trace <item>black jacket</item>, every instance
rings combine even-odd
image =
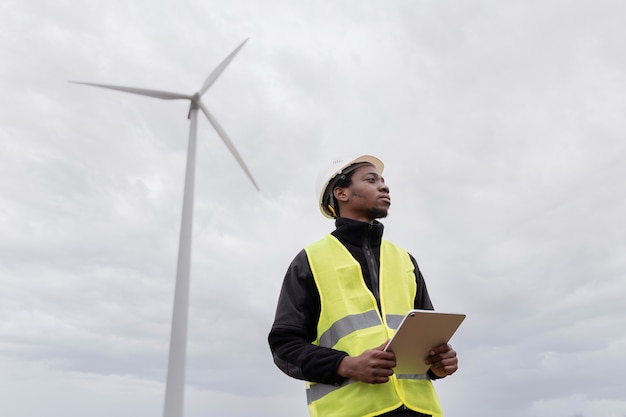
[[[281,370],[292,377],[309,381],[328,384],[339,384],[346,379],[336,374],[340,361],[348,354],[344,352],[311,344],[316,338],[316,330],[320,312],[320,297],[309,264],[306,252],[302,250],[291,263],[285,276],[276,311],[275,320],[268,338],[274,361]],[[336,221],[336,229],[332,233],[348,250],[361,266],[364,279],[367,286],[380,304],[378,293],[378,274],[380,267],[380,248],[383,232],[383,225],[377,221],[372,224],[339,217]],[[415,277],[417,284],[417,292],[414,303],[416,309],[433,309],[422,275],[414,258],[410,256],[415,268]]]

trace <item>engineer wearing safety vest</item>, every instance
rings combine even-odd
[[[389,189],[381,175],[384,165],[378,158],[368,155],[337,160],[318,179],[318,194],[321,213],[326,217],[335,219],[336,230],[302,250],[291,263],[284,279],[274,322],[268,338],[276,365],[289,376],[306,381],[306,393],[309,412],[312,417],[443,416],[432,381],[450,375],[457,370],[457,355],[450,345],[435,346],[426,360],[431,367],[425,375],[394,375],[395,355],[382,349],[404,315],[411,309],[433,309],[422,275],[414,258],[403,249],[382,238],[383,226],[377,219],[386,217],[391,203]]]

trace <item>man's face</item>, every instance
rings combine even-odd
[[[365,165],[356,169],[351,178],[352,182],[350,186],[341,190],[343,194],[343,198],[338,198],[342,203],[340,211],[342,217],[348,217],[358,220],[370,222],[376,219],[386,217],[391,203],[389,192],[389,187],[385,184],[384,179],[373,165]]]

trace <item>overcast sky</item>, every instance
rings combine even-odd
[[[467,313],[467,319],[452,341],[461,361],[457,374],[436,383],[447,417],[625,417],[626,331],[626,3],[619,1],[488,1],[396,0],[288,1],[270,0],[88,1],[0,0],[0,414],[10,417],[113,416],[153,417],[162,414],[188,131],[187,102],[159,100],[72,84],[68,80],[115,84],[188,93],[196,92],[213,68],[247,37],[247,44],[203,99],[232,139],[260,187],[257,192],[205,118],[199,122],[185,416],[306,417],[305,383],[290,379],[274,367],[266,340],[285,269],[302,247],[331,231],[334,225],[317,211],[314,184],[318,169],[336,155],[371,153],[384,160],[393,203],[384,227],[387,238],[404,247],[417,258],[437,310]]]

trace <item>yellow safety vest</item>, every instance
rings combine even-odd
[[[364,282],[360,265],[343,245],[333,235],[329,235],[305,248],[316,285],[320,295],[321,307],[317,330],[317,338],[314,344],[347,352],[351,356],[358,356],[365,350],[378,347],[391,337],[404,315],[413,308],[416,289],[414,266],[407,252],[386,240],[381,242],[379,284],[381,311],[379,312],[375,298]],[[402,406],[435,417],[443,417],[439,400],[428,375],[398,375],[394,374],[386,384],[371,384],[349,380],[338,386],[307,382],[307,397],[309,413],[313,417],[370,417],[394,410]]]

